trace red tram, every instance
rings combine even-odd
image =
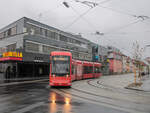
[[[97,78],[101,76],[101,63],[89,62],[85,61],[81,61],[72,59],[72,54],[70,52],[54,51],[55,52],[51,52],[50,61],[51,59],[50,67],[49,84],[51,86],[70,86],[72,85],[71,82],[77,80],[85,79],[90,78]]]

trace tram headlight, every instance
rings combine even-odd
[[[68,73],[66,76],[67,77],[69,77]]]
[[[55,77],[55,74],[51,75],[54,77]]]

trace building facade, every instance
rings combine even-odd
[[[41,77],[48,76],[49,72],[49,65],[50,61],[49,57],[51,52],[54,51],[70,51],[72,54],[74,59],[90,61],[92,61],[92,46],[90,41],[83,38],[79,35],[76,35],[62,31],[53,27],[46,25],[34,20],[24,17],[5,27],[0,30],[0,73],[4,73],[2,78],[9,78],[30,77]]]
[[[101,70],[103,75],[108,75],[109,73],[109,64],[107,56],[108,56],[108,48],[97,44],[95,43],[92,44],[92,49],[93,61],[98,62],[100,62],[102,65]]]
[[[119,49],[118,49],[114,47],[108,46],[108,52],[109,66],[109,74],[119,74],[123,73],[123,67],[122,58],[122,54]]]

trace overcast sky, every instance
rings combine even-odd
[[[138,41],[143,48],[146,45],[150,45],[150,19],[144,18],[143,22],[141,18],[136,18],[139,16],[150,16],[150,0],[86,0],[91,1],[96,3],[100,3],[103,1],[107,1],[89,10],[90,7],[81,3],[77,2],[74,0],[64,0],[68,3],[71,8],[66,8],[62,3],[65,1],[63,0],[0,0],[0,12],[1,16],[0,20],[0,28],[4,27],[14,21],[15,21],[24,16],[37,20],[49,25],[60,29],[69,32],[76,33],[80,33],[86,38],[101,45],[111,45],[116,47],[120,49],[124,53],[128,55],[132,52],[132,46],[133,42]],[[150,47],[146,49],[144,56],[150,56]],[[99,36],[94,34],[97,30],[98,31],[105,34],[103,36]],[[78,17],[82,14],[88,10],[90,11],[79,19]],[[137,21],[140,21],[135,24],[131,24]],[[79,1],[85,1],[81,0]]]

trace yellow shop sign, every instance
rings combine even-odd
[[[23,57],[22,52],[5,52],[4,54],[3,52],[3,57],[21,57],[22,58]]]

